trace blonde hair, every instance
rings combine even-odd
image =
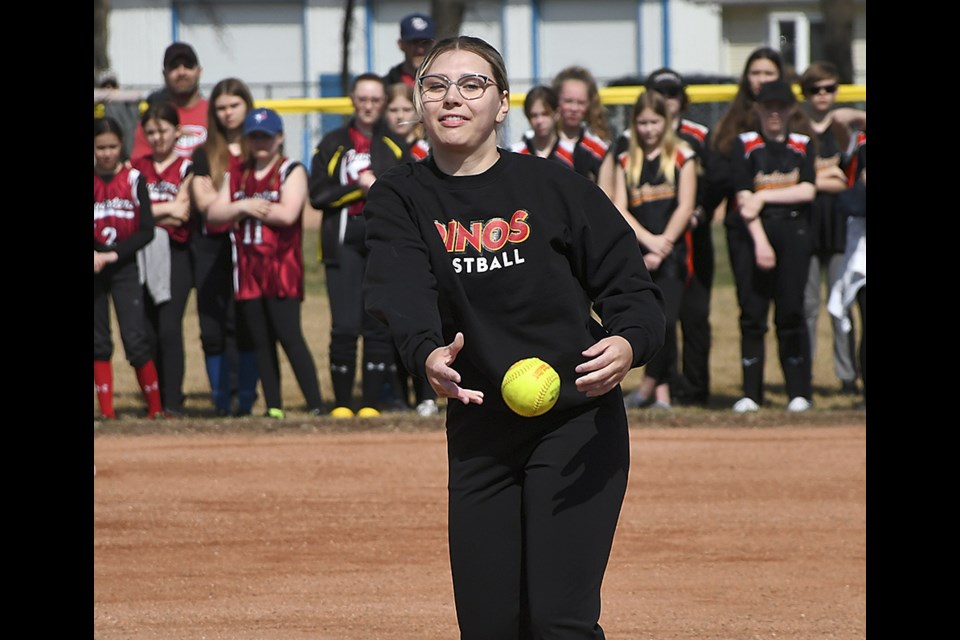
[[[387,88],[384,114],[389,107],[396,99],[401,98],[407,99],[413,104],[419,120],[407,136],[407,142],[411,142],[418,140],[425,139],[425,132],[419,112],[416,108],[416,102],[413,87],[403,82],[399,82],[391,85]]]
[[[422,95],[419,89],[421,80],[427,73],[437,57],[444,53],[460,50],[473,53],[487,61],[493,72],[492,80],[501,91],[506,91],[509,97],[509,84],[505,64],[501,55],[495,48],[482,39],[470,36],[453,36],[437,42],[430,50],[419,67],[416,80],[418,90],[414,92],[414,102],[418,115],[423,115]]]
[[[639,96],[633,108],[630,123],[630,140],[628,153],[627,186],[631,188],[638,187],[645,158],[646,151],[639,142],[636,124],[636,120],[644,110],[649,109],[665,119],[663,136],[660,142],[659,169],[659,175],[663,175],[670,186],[676,185],[676,159],[677,151],[681,149],[688,149],[689,145],[677,136],[675,128],[663,95],[655,91],[644,91]]]

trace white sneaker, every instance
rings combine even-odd
[[[439,410],[436,402],[432,399],[426,399],[417,405],[416,410],[418,414],[423,417],[430,417],[438,414]]]
[[[787,407],[787,411],[794,412],[803,412],[809,410],[812,405],[810,401],[802,397],[794,397],[789,403]]]
[[[755,401],[748,397],[743,397],[734,404],[732,408],[734,412],[741,413],[754,412],[758,411],[759,407]]]

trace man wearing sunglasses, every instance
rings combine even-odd
[[[177,110],[180,122],[181,134],[175,145],[175,151],[178,156],[191,157],[194,149],[206,142],[208,130],[208,100],[201,96],[199,85],[202,69],[195,51],[191,45],[181,42],[173,42],[165,51],[163,62],[164,87],[148,96],[146,100],[149,105],[164,101],[172,103]],[[135,133],[132,160],[151,154],[152,150],[145,137],[142,126],[138,125]]]
[[[433,19],[425,14],[416,13],[404,17],[400,24],[400,37],[397,43],[399,49],[404,53],[404,60],[390,69],[384,78],[386,86],[402,82],[413,88],[415,84],[416,73],[426,54],[433,45],[436,37],[436,28]]]

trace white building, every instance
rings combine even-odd
[[[522,93],[538,82],[547,83],[560,69],[573,64],[589,67],[601,85],[627,77],[642,78],[657,67],[668,66],[688,75],[739,77],[748,53],[761,44],[780,48],[799,72],[820,55],[820,0],[475,0],[469,2],[460,33],[482,37],[498,48],[506,60],[513,92]],[[219,79],[235,75],[249,84],[256,99],[340,95],[341,51],[345,1],[335,0],[110,0],[107,53],[123,87],[148,91],[162,84],[162,57],[167,44],[178,39],[194,45],[203,68],[202,87],[206,94]],[[429,12],[430,2],[402,0],[358,0],[354,11],[348,70],[353,75],[367,71],[384,73],[403,56],[397,47],[400,18],[414,11]],[[339,119],[322,121],[318,115],[286,115],[287,153],[305,160],[325,128],[339,123]],[[855,3],[854,46],[855,84],[866,84],[866,39],[865,0]],[[520,109],[513,110],[505,136],[514,140],[527,125]]]

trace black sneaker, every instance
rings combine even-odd
[[[860,391],[855,380],[850,381],[842,381],[841,388],[839,394],[843,396],[856,396],[860,395]]]

